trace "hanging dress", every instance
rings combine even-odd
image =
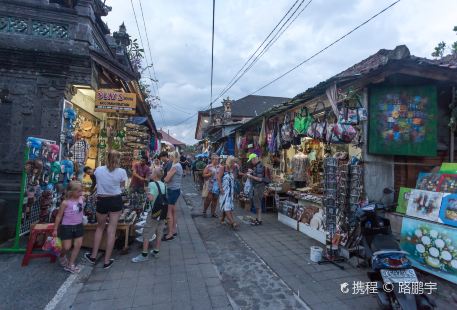
[[[220,207],[221,211],[230,211],[234,210],[234,198],[233,200],[234,192],[234,177],[232,173],[230,172],[224,172],[224,174],[222,178],[222,186],[224,193],[223,195],[220,195],[219,199]]]

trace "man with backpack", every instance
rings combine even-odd
[[[154,168],[152,172],[152,180],[148,186],[147,196],[151,207],[151,209],[147,216],[146,223],[143,229],[143,246],[142,253],[132,259],[132,263],[136,263],[146,261],[149,259],[149,254],[156,258],[158,258],[159,254],[161,241],[163,234],[166,219],[168,211],[168,201],[166,197],[166,186],[161,180],[163,174],[161,168]],[[155,241],[155,245],[152,251],[149,253],[149,241],[155,233],[156,236]]]

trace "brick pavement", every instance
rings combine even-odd
[[[219,269],[223,279],[222,283],[235,302],[240,306],[253,299],[242,296],[243,301],[241,305],[237,301],[236,296],[240,294],[239,290],[246,289],[246,282],[262,281],[256,284],[252,284],[248,291],[248,295],[264,290],[263,294],[258,294],[259,298],[260,309],[270,308],[271,304],[261,304],[265,301],[262,297],[269,297],[268,288],[261,284],[268,280],[255,278],[252,273],[245,274],[243,270],[246,266],[242,262],[244,249],[248,249],[251,253],[255,253],[255,257],[249,256],[248,264],[255,264],[261,261],[266,262],[267,268],[260,271],[264,274],[271,274],[274,281],[282,280],[292,293],[297,296],[312,309],[330,309],[334,307],[341,309],[378,309],[376,299],[372,296],[355,296],[350,294],[344,295],[340,290],[340,283],[356,281],[367,281],[366,271],[354,268],[348,264],[344,264],[346,270],[342,270],[332,265],[319,265],[310,261],[310,246],[322,244],[284,225],[277,220],[277,215],[272,213],[264,214],[264,225],[255,227],[241,223],[240,229],[235,232],[219,225],[217,220],[207,219],[200,217],[201,209],[201,201],[199,196],[193,194],[194,190],[190,183],[186,183],[184,188],[187,192],[186,200],[193,205],[194,219],[202,237],[206,244],[211,257]],[[230,251],[222,252],[217,248],[221,246],[221,240],[227,242],[228,238],[217,233],[225,229],[225,235],[232,235],[239,240],[229,245]],[[230,255],[238,256],[238,265],[226,271]],[[237,207],[235,215],[242,216],[251,214]],[[283,303],[278,309],[296,308],[299,306]],[[258,290],[253,292],[253,287]]]
[[[190,211],[180,197],[178,204],[178,237],[172,241],[162,243],[159,259],[152,258],[146,262],[133,264],[130,260],[139,253],[140,249],[135,245],[131,246],[131,254],[115,257],[116,261],[109,270],[103,270],[100,263],[93,270],[90,276],[76,296],[71,309],[178,309],[182,310],[189,309],[232,309],[231,305],[214,266],[211,262],[200,236],[190,215]]]

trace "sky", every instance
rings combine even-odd
[[[105,20],[112,31],[117,31],[119,25],[124,22],[130,35],[140,41],[131,2],[134,6],[143,40],[143,44],[149,64],[151,55],[158,81],[162,108],[151,110],[157,125],[181,141],[191,144],[197,142],[194,138],[197,116],[190,117],[197,111],[209,106],[210,100],[211,45],[212,25],[212,0],[109,0],[105,3],[113,8]],[[392,49],[401,44],[407,45],[413,55],[431,58],[434,46],[441,41],[451,43],[457,40],[457,36],[452,30],[456,24],[457,0],[401,0],[398,4],[290,74],[256,94],[268,96],[292,97],[344,70],[382,49]],[[379,0],[313,0],[298,18],[268,51],[224,96],[236,100],[248,95],[323,48],[395,1]],[[295,0],[216,0],[215,23],[213,97],[217,96],[295,2]],[[140,9],[140,1],[142,6],[150,45],[149,51]],[[214,105],[221,106],[221,100]]]

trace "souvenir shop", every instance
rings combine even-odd
[[[325,245],[327,256],[349,258],[362,252],[355,212],[368,202],[378,202],[390,207],[398,201],[398,208],[385,214],[391,221],[393,233],[400,241],[402,249],[410,253],[416,267],[456,283],[457,275],[456,262],[457,234],[455,218],[453,193],[457,193],[456,164],[445,164],[454,161],[455,114],[457,106],[455,88],[457,78],[451,69],[428,63],[419,63],[409,56],[391,66],[387,63],[368,73],[353,74],[356,66],[350,68],[351,78],[337,76],[321,83],[280,106],[274,108],[240,126],[237,130],[236,146],[240,158],[249,153],[256,153],[270,170],[272,180],[265,194],[266,205],[278,210],[278,220]]]
[[[84,210],[85,220],[85,234],[83,246],[91,247],[96,225],[95,198],[92,186],[92,180],[89,174],[82,171],[86,167],[93,169],[105,163],[105,154],[110,149],[118,150],[121,154],[121,166],[130,174],[133,163],[144,155],[148,156],[159,152],[160,141],[156,138],[157,132],[150,115],[138,116],[138,107],[142,102],[137,102],[141,97],[136,93],[126,93],[120,90],[108,89],[93,90],[89,87],[75,86],[71,99],[63,101],[63,108],[61,130],[61,141],[54,141],[32,137],[27,138],[27,148],[22,186],[23,199],[24,203],[20,212],[20,224],[18,220],[18,236],[27,233],[32,225],[38,223],[53,223],[64,191],[69,182],[81,173],[86,201]],[[118,225],[118,230],[124,233],[124,250],[128,250],[128,242],[132,226],[135,222],[139,210],[144,204],[145,200],[144,195],[131,194],[126,190],[123,196],[125,207]]]
[[[328,228],[332,222],[335,230],[331,233],[341,239],[341,243],[350,247],[354,237],[354,225],[349,225],[349,220],[356,207],[363,198],[362,169],[359,164],[361,151],[359,142],[362,138],[363,123],[367,121],[367,110],[362,107],[360,93],[350,89],[339,93],[336,104],[339,108],[336,114],[327,100],[320,98],[301,105],[292,102],[267,112],[256,120],[254,119],[240,128],[237,139],[238,157],[243,158],[250,153],[256,153],[270,172],[271,183],[267,187],[265,194],[265,210],[275,209],[278,213],[278,220],[287,225],[324,244],[326,243]],[[324,199],[325,195],[335,195],[340,194],[340,200],[332,203]],[[240,198],[248,201],[247,196]],[[336,215],[332,219],[329,214]]]

